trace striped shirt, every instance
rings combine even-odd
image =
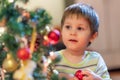
[[[64,56],[62,52],[62,50],[54,52],[59,56],[61,56],[61,61],[56,64],[55,65],[56,70],[58,70],[58,72],[71,74],[75,74],[76,71],[80,69],[82,70],[83,69],[89,69],[96,73],[98,75],[102,77],[103,79],[104,80],[111,80],[108,72],[107,67],[103,59],[99,53],[91,51],[85,51],[85,53],[86,57],[84,58],[85,59],[80,62],[81,63],[74,64],[69,62]]]

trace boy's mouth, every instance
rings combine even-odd
[[[74,39],[71,39],[68,41],[73,42],[78,42],[78,41]]]

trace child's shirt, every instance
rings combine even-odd
[[[99,53],[91,51],[85,51],[85,53],[86,57],[80,62],[76,64],[70,63],[63,55],[62,50],[54,52],[59,56],[61,56],[61,61],[56,64],[55,65],[56,70],[58,70],[58,72],[62,73],[75,74],[76,71],[80,69],[82,70],[83,69],[89,69],[96,73],[98,75],[102,77],[103,79],[104,80],[111,80],[108,72],[107,67],[103,59]]]

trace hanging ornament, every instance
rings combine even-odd
[[[37,34],[37,35],[34,46],[34,50],[32,51],[37,51],[41,43],[43,38],[41,34]],[[31,38],[32,37],[28,36],[28,47],[30,47]]]
[[[18,49],[17,53],[17,57],[22,60],[26,60],[30,58],[30,52],[29,48],[24,47],[19,49]]]
[[[30,18],[30,13],[27,11],[23,10],[22,13],[22,21],[25,25],[27,23]]]
[[[44,46],[49,46],[49,40],[47,35],[44,35],[43,39],[44,37],[44,39],[42,43]]]
[[[38,34],[35,42],[35,47],[34,51],[37,51],[42,41],[42,39],[43,39],[41,34]]]
[[[4,69],[8,72],[12,72],[16,70],[18,66],[18,65],[14,58],[13,58],[11,53],[8,53],[7,56],[8,57],[4,60],[2,65]]]
[[[38,19],[39,21],[39,16],[36,14],[37,15],[33,16],[34,17],[30,20],[36,24],[40,23],[39,22]]]
[[[79,79],[77,80],[82,80],[83,76],[82,73],[81,75],[82,70],[78,70],[77,72],[76,70],[75,76]]]
[[[49,41],[45,40],[43,42],[44,47],[45,46],[49,46]]]
[[[22,15],[22,16],[27,18],[28,20],[30,17],[30,13],[27,11],[23,10]]]
[[[4,27],[5,26],[7,21],[6,17],[3,17],[1,21],[0,22],[0,27]]]
[[[22,61],[21,63],[21,67],[17,70],[14,72],[13,77],[15,80],[34,80],[32,75],[34,70],[36,67],[36,63],[34,61],[30,60],[25,60],[27,61]]]
[[[33,53],[35,45],[35,43],[37,36],[36,26],[33,26],[33,30],[31,39],[30,46],[30,53]]]
[[[50,31],[48,35],[48,37],[50,44],[54,44],[53,45],[58,43],[58,42],[60,38],[60,32],[56,29],[51,31]]]

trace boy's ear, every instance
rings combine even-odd
[[[98,32],[94,32],[96,33],[92,34],[90,41],[91,42],[93,42],[96,38],[98,36]]]

